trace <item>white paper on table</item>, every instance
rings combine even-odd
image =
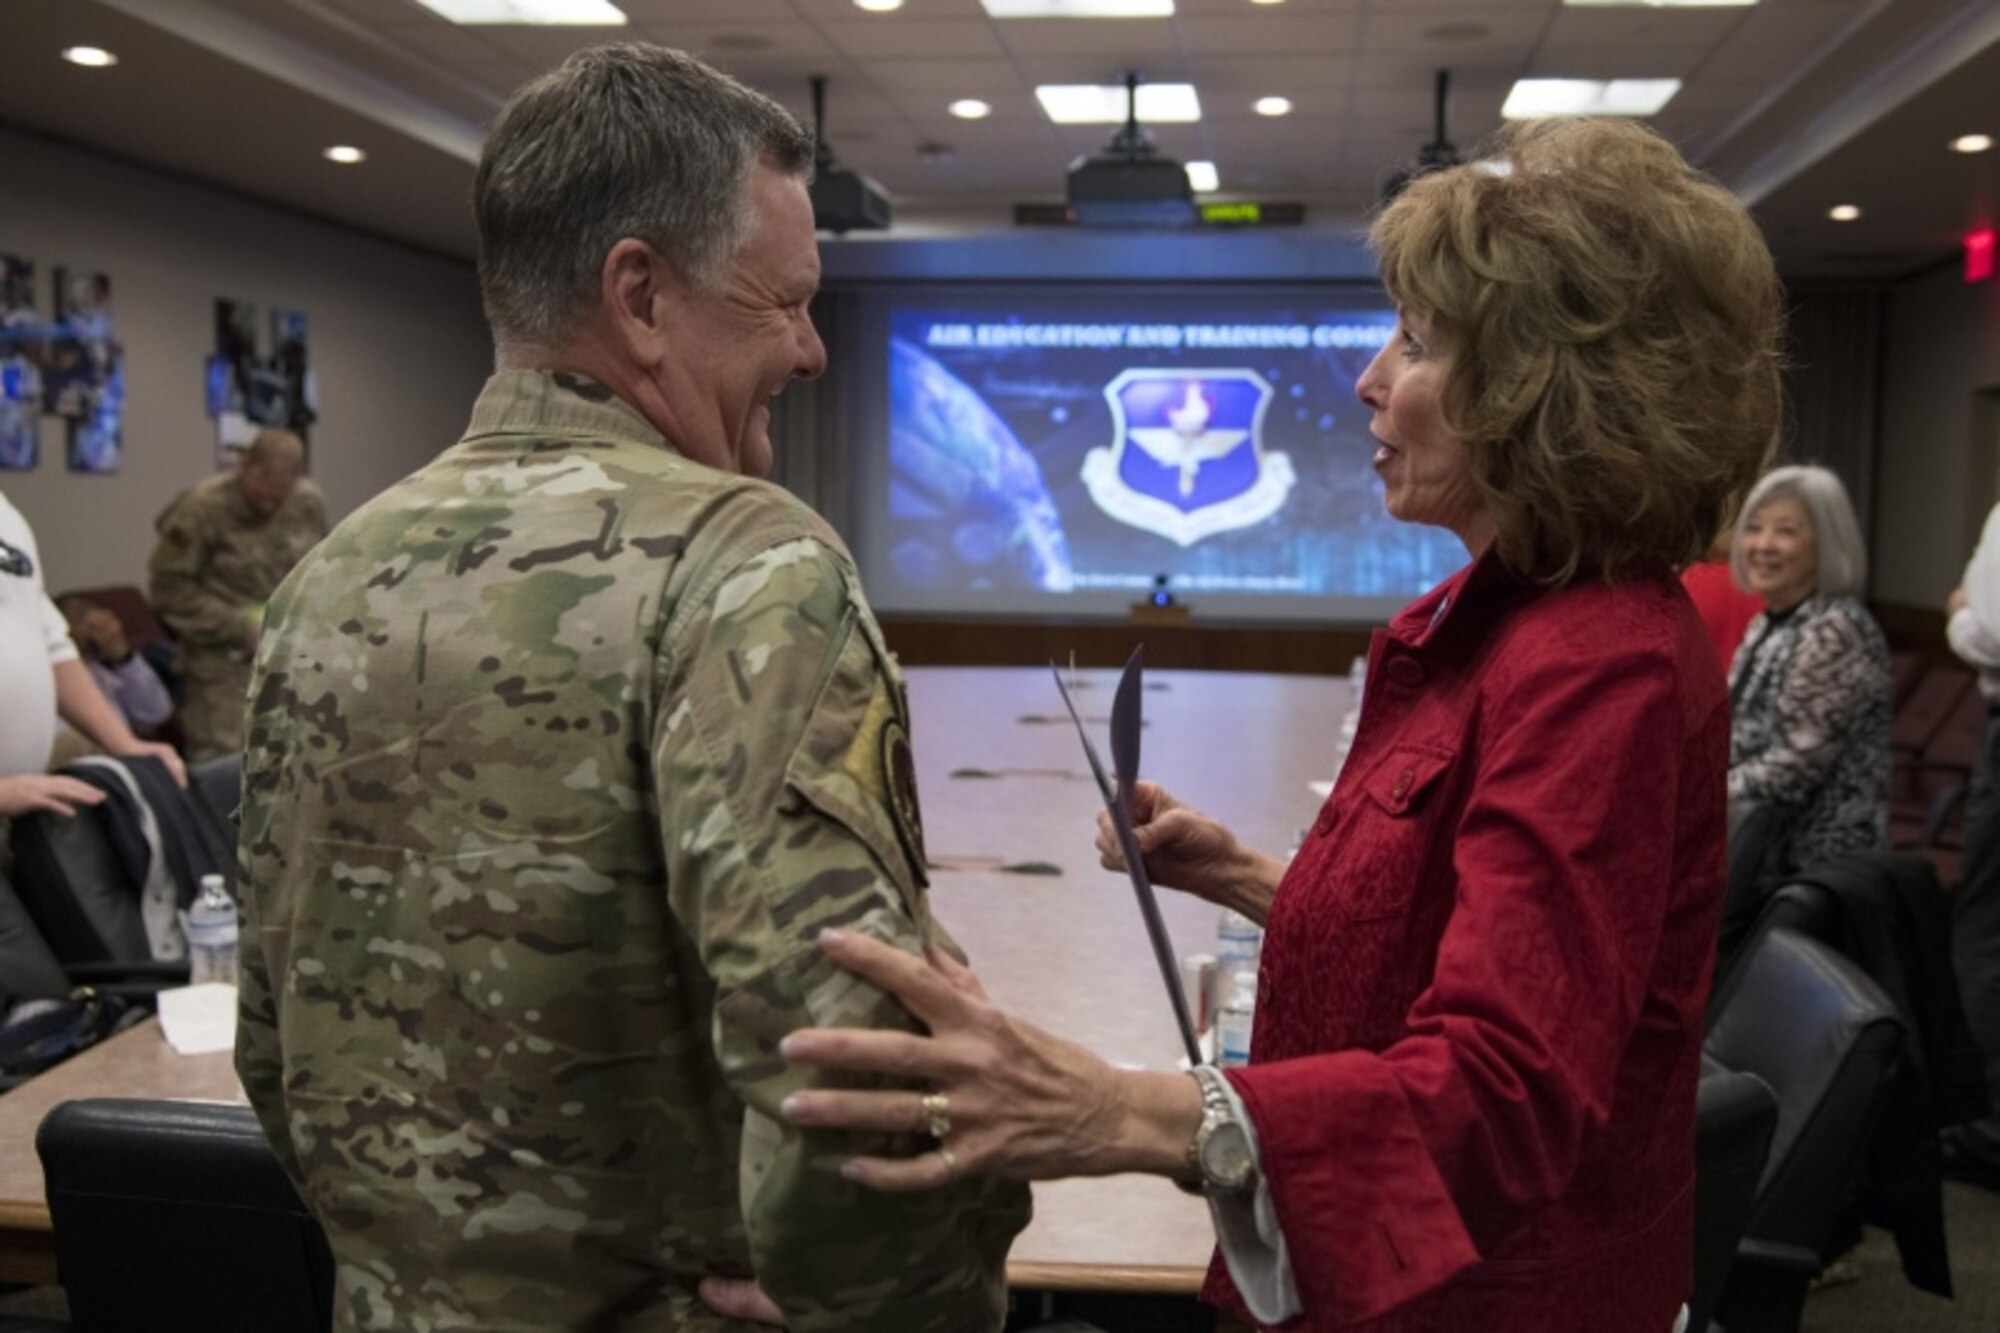
[[[157,998],[160,1024],[168,1041],[179,1054],[190,1055],[232,1050],[235,1043],[237,988],[224,983],[205,983],[160,992]]]

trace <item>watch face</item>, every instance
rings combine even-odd
[[[1198,1163],[1206,1180],[1214,1187],[1226,1189],[1241,1188],[1250,1178],[1256,1166],[1243,1127],[1233,1121],[1223,1121],[1212,1128],[1203,1138],[1198,1150]]]

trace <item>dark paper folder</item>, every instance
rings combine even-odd
[[[1145,926],[1191,1066],[1204,1062],[1180,980],[1180,969],[1139,850],[1133,825],[1131,803],[1138,777],[1142,723],[1143,645],[1135,648],[1122,673],[1115,693],[1111,716],[1111,743],[1116,779],[1115,787],[1088,735],[1061,672],[1051,663],[1051,668],[1114,827]]]

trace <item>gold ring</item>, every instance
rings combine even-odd
[[[958,1174],[958,1163],[953,1153],[946,1147],[941,1144],[935,1151],[943,1163],[947,1179],[955,1179]]]
[[[920,1105],[925,1133],[942,1142],[952,1130],[949,1097],[941,1092],[933,1092],[922,1096]]]

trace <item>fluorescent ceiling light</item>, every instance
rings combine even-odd
[[[883,13],[892,12],[901,8],[905,0],[854,0],[855,6],[865,11]]]
[[[1502,109],[1503,118],[1512,119],[1588,115],[1645,116],[1658,112],[1678,91],[1682,83],[1676,79],[1622,79],[1607,81],[1564,79],[1522,79],[1515,83]]]
[[[1261,116],[1274,117],[1290,114],[1293,104],[1287,97],[1273,95],[1258,98],[1253,104],[1253,110]]]
[[[980,0],[987,15],[995,19],[1058,18],[1131,18],[1170,17],[1175,14],[1175,0]]]
[[[470,25],[620,26],[627,22],[626,15],[608,0],[417,0],[420,4],[454,24]]]
[[[367,155],[363,149],[349,145],[332,145],[323,150],[323,156],[329,161],[342,165],[354,165],[365,161]]]
[[[1957,137],[1950,142],[1949,146],[1952,151],[1964,154],[1973,154],[1989,151],[1993,146],[1994,141],[1992,136],[1982,133],[1971,133]]]
[[[1219,190],[1219,176],[1215,163],[1208,161],[1191,161],[1186,164],[1185,169],[1191,189],[1198,193],[1211,193]]]
[[[992,109],[989,103],[977,98],[966,98],[952,101],[947,108],[948,112],[955,117],[970,120],[982,119],[990,115]]]
[[[1121,124],[1127,119],[1127,93],[1123,85],[1037,85],[1035,94],[1052,122],[1060,124]],[[1189,123],[1202,119],[1195,85],[1184,83],[1142,84],[1137,90],[1137,117],[1144,124]]]
[[[1573,7],[1698,8],[1725,7],[1746,7],[1756,4],[1759,0],[1564,0],[1564,4]]]
[[[91,46],[73,46],[66,49],[61,53],[64,60],[76,65],[89,68],[103,68],[117,64],[117,57],[112,53],[102,48]]]
[[[1841,222],[1846,222],[1857,220],[1861,215],[1861,208],[1851,204],[1840,204],[1829,209],[1828,215],[1830,219]]]

